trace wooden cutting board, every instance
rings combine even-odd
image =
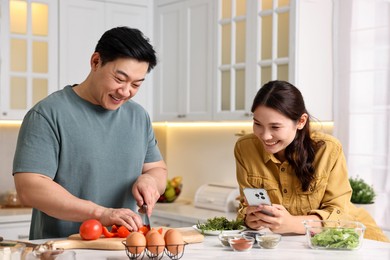
[[[79,234],[75,234],[70,236],[65,240],[56,240],[52,242],[55,249],[61,248],[66,249],[89,249],[112,250],[124,250],[124,246],[121,242],[125,240],[125,238],[105,238],[103,237],[96,240],[82,240]],[[185,242],[189,244],[203,242],[204,236],[197,231],[191,227],[184,228],[174,228],[181,233]],[[163,228],[163,236],[166,231],[171,228]]]

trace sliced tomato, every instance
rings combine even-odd
[[[150,228],[147,226],[145,225],[141,227],[138,229],[138,232],[143,233],[141,234],[145,235],[149,232]]]
[[[108,227],[103,227],[103,235],[107,238],[111,238],[116,236],[116,233],[112,232],[111,232],[106,228]]]
[[[156,231],[158,231],[158,234],[159,232],[162,236],[163,230],[164,229],[160,228]]]
[[[121,226],[117,229],[117,233],[118,237],[123,238],[127,238],[127,236],[131,233],[125,226]]]
[[[114,224],[113,226],[112,224],[111,231],[113,233],[117,233],[118,229],[118,227]]]

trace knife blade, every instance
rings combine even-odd
[[[147,213],[147,208],[148,208],[147,204],[143,204],[142,206],[142,210],[141,212],[142,216],[143,224],[146,226],[150,229],[151,228],[150,223],[149,217]]]

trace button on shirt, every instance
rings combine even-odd
[[[375,222],[365,210],[357,209],[350,201],[352,190],[349,183],[346,162],[340,142],[332,136],[318,132],[314,132],[311,136],[314,141],[323,141],[323,145],[319,147],[316,153],[314,162],[315,172],[315,178],[306,191],[302,190],[301,184],[292,167],[287,161],[281,162],[272,154],[266,152],[261,141],[254,134],[250,134],[242,137],[237,141],[234,152],[236,160],[236,173],[241,195],[240,208],[238,214],[238,219],[244,219],[247,205],[244,201],[243,188],[262,188],[266,189],[273,204],[279,204],[284,206],[288,210],[291,215],[318,215],[321,219],[328,220],[359,220],[368,226],[366,234],[370,235],[373,231],[372,239],[386,240],[380,229],[376,226]]]

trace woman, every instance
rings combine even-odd
[[[303,98],[299,90],[290,83],[283,81],[270,81],[260,89],[255,97],[251,110],[253,114],[253,133],[240,138],[237,142],[235,148],[235,153],[237,172],[237,180],[240,187],[241,200],[238,218],[243,219],[248,227],[254,229],[268,228],[275,233],[288,233],[305,234],[305,229],[302,220],[349,220],[360,221],[366,225],[365,237],[371,239],[390,242],[366,210],[355,207],[350,201],[352,191],[349,183],[346,162],[340,142],[330,135],[310,131],[310,116],[305,107]],[[243,189],[248,188],[263,188],[267,190],[273,205],[249,206],[244,198]],[[273,216],[262,214],[261,210],[270,212]]]

